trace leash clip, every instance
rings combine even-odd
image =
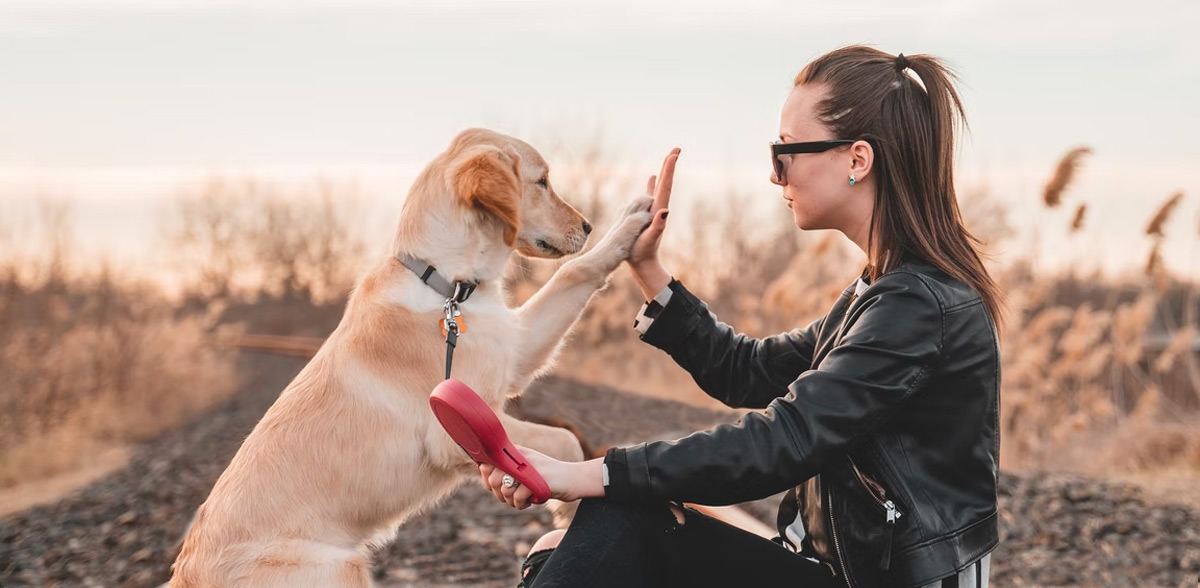
[[[443,334],[446,341],[446,352],[445,375],[446,380],[450,378],[453,358],[453,353],[456,346],[459,333],[459,325],[456,319],[456,314],[462,314],[458,311],[457,304],[453,298],[449,298],[445,301],[444,308],[445,318],[441,321]]]
[[[454,283],[454,290],[452,295],[449,300],[459,303],[466,301],[477,287],[478,284],[458,281]]]
[[[449,339],[452,332],[455,336],[458,334],[465,333],[465,325],[462,318],[462,314],[457,302],[451,298],[446,300],[444,307],[444,319],[439,321],[442,329],[443,335]]]

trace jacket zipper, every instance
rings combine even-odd
[[[851,580],[847,568],[845,555],[841,547],[836,525],[834,519],[832,499],[832,491],[827,484],[822,484],[825,496],[824,504],[828,513],[829,527],[833,540],[836,554],[843,577],[848,588],[854,588],[854,584]]]
[[[885,510],[886,524],[884,534],[885,539],[883,551],[879,567],[886,572],[890,567],[890,556],[895,524],[896,520],[902,515],[892,500],[888,499],[884,488],[865,475],[857,466],[852,459],[847,457],[859,481],[879,506]]]

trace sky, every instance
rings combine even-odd
[[[1177,189],[1187,194],[1168,229],[1167,266],[1196,273],[1194,254],[1200,208],[1200,113],[1195,106],[1200,90],[1200,2],[867,1],[855,3],[779,1],[447,1],[424,3],[375,0],[0,0],[0,207],[40,194],[74,199],[78,235],[88,249],[136,259],[153,231],[153,210],[181,187],[219,171],[289,179],[326,175],[357,183],[372,198],[375,230],[389,230],[413,175],[461,130],[476,125],[568,146],[600,135],[626,166],[649,175],[671,147],[683,147],[675,200],[717,199],[733,190],[762,196],[764,214],[786,213],[768,176],[767,144],[778,134],[779,110],[797,71],[820,53],[848,44],[867,43],[891,53],[940,55],[958,71],[972,131],[963,139],[958,170],[962,186],[983,185],[1012,206],[1013,220],[1026,235],[1038,228],[1040,243],[1062,262],[1138,266],[1149,247],[1138,235],[1159,203]],[[1049,216],[1039,209],[1041,187],[1061,154],[1078,144],[1094,148],[1063,209]],[[1069,243],[1061,234],[1075,203],[1089,202],[1089,229]]]

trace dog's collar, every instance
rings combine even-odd
[[[477,287],[479,282],[467,281],[450,281],[438,273],[434,267],[420,259],[397,253],[396,259],[417,275],[425,284],[432,288],[447,299],[459,303],[466,301]]]

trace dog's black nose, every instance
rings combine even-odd
[[[591,230],[592,232],[592,227],[590,223],[585,220],[582,224],[582,228],[585,234],[585,235],[590,234]]]

